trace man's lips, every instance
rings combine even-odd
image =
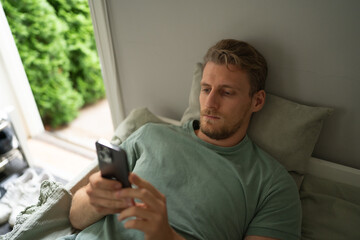
[[[210,120],[217,120],[221,119],[221,114],[220,116],[217,112],[209,110],[202,110],[201,112],[201,116],[203,119]]]
[[[203,117],[206,117],[204,118],[215,120],[220,119],[220,117],[213,115],[205,115],[207,114],[203,115]]]

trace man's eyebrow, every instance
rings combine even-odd
[[[236,86],[226,85],[225,83],[225,85],[221,85],[221,88],[225,88],[236,89],[234,90],[240,89]]]
[[[226,88],[238,90],[240,89],[239,87],[226,84],[222,85],[220,85],[220,88]],[[199,84],[203,87],[211,87],[211,85],[207,83],[203,82],[202,82]]]
[[[209,86],[211,85],[203,82],[200,82],[200,85],[203,86]]]

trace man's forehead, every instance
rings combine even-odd
[[[238,89],[239,88],[243,88],[247,85],[249,85],[249,80],[248,82],[247,76],[235,77],[233,77],[223,76],[219,78],[219,77],[208,75],[204,76],[203,76],[200,82],[200,85],[203,86],[210,86],[222,88],[234,88]]]
[[[215,86],[225,88],[244,88],[244,85],[248,85],[249,83],[247,74],[243,72],[239,71],[235,74],[224,71],[218,71],[214,72],[210,70],[211,71],[204,71],[200,84],[203,86],[207,85],[208,86]]]

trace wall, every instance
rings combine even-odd
[[[283,0],[261,1],[245,0],[223,1],[209,0],[183,1],[137,0],[131,1],[107,0],[110,27],[113,41],[118,75],[122,91],[124,107],[126,114],[135,107],[146,106],[155,113],[179,119],[186,107],[194,64],[201,59],[207,48],[222,38],[234,38],[248,41],[263,53],[269,64],[269,75],[266,90],[286,98],[310,105],[332,107],[336,112],[326,121],[318,143],[314,152],[314,156],[350,166],[360,168],[359,128],[360,116],[359,105],[360,75],[360,49],[358,45],[360,41],[359,15],[360,1],[323,0],[287,1]]]

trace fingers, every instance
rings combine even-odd
[[[135,207],[131,207],[124,210],[124,211],[119,214],[118,219],[120,221],[131,217],[135,217],[136,218],[129,219],[124,223],[124,227],[127,228],[136,229],[144,232],[148,232],[153,228],[152,224],[155,223],[151,220],[156,217],[156,215],[149,211],[143,208]]]
[[[149,232],[151,229],[151,228],[148,223],[144,220],[138,218],[136,219],[131,219],[124,223],[124,227],[128,229],[136,229],[141,231],[145,233]]]
[[[139,188],[125,188],[120,191],[120,196],[130,198],[142,200],[142,203],[137,203],[136,205],[123,210],[117,218],[121,221],[128,219],[124,224],[124,228],[137,229],[145,233],[145,239],[174,239],[175,233],[168,223],[166,204],[166,199],[164,195],[156,189],[153,185],[132,173],[129,177],[130,182]]]
[[[122,188],[122,184],[119,181],[103,178],[101,175],[100,171],[98,171],[90,176],[89,178],[89,182],[93,187],[98,188],[109,190],[119,190]]]
[[[92,175],[91,175],[89,179],[89,183],[86,188],[86,191],[89,196],[94,198],[115,199],[119,190],[121,190],[121,183],[117,181],[108,179],[102,178],[100,172],[98,172]]]
[[[120,182],[113,180],[102,178],[100,171],[90,176],[89,180],[89,184],[85,188],[86,194],[88,195],[90,204],[93,206],[98,213],[107,214],[116,213],[121,211],[125,208],[131,206],[128,200],[119,196],[119,192],[122,188]]]
[[[102,177],[100,171],[90,176],[89,183],[85,188],[86,194],[88,195],[90,204],[93,206],[98,213],[105,214],[117,213],[123,211],[124,209],[135,205],[133,199],[138,199],[143,202],[145,208],[155,211],[160,210],[161,212],[166,210],[166,200],[164,195],[160,193],[157,189],[148,182],[142,179],[135,174],[131,174],[129,177],[130,182],[139,188],[126,188],[122,189],[121,183],[115,180],[106,179]]]
[[[151,192],[154,196],[155,198],[159,198],[160,199],[165,200],[165,196],[160,192],[152,185],[148,182],[136,175],[137,174],[131,173],[129,177],[129,181],[133,184],[137,186],[138,186],[139,189],[146,189]]]
[[[117,196],[118,191],[113,191],[99,188],[95,187],[94,186],[90,184],[91,185],[86,186],[86,193],[90,196],[96,198],[113,199],[115,199]]]
[[[112,213],[119,212],[123,209],[132,205],[130,205],[128,200],[127,199],[118,197],[118,192],[102,190],[97,189],[96,191],[89,186],[86,187],[86,192],[89,197],[89,200],[90,204],[94,206],[98,212],[107,213]],[[110,209],[108,210],[105,209]]]
[[[127,228],[136,229],[142,231],[147,235],[149,234],[151,235],[157,232],[161,232],[164,228],[168,228],[169,226],[168,224],[167,213],[162,211],[155,211],[150,209],[146,207],[146,205],[139,204],[136,206],[127,208],[121,212],[118,216],[118,221],[128,220],[124,223],[124,227]]]
[[[146,208],[146,207],[141,205],[137,205],[137,206],[130,207],[122,211],[118,216],[118,220],[122,221],[123,220],[130,217],[136,217],[136,218],[144,220],[151,219],[153,215],[152,212],[147,209]]]
[[[166,200],[164,195],[159,192],[156,188],[146,181],[134,174],[131,174],[129,177],[130,182],[138,187],[139,188],[128,188],[122,189],[119,193],[119,197],[125,198],[138,199],[142,201],[147,207],[148,208],[155,209],[164,208],[166,204],[165,205]]]

